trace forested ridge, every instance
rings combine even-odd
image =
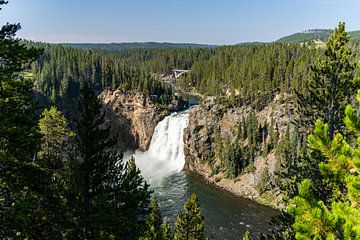
[[[81,87],[86,80],[92,83],[94,90],[98,93],[106,89],[115,89],[119,88],[130,91],[136,91],[141,92],[148,96],[153,95],[157,96],[159,103],[166,104],[171,101],[172,95],[172,89],[166,84],[160,81],[158,75],[162,73],[171,74],[173,68],[189,69],[193,63],[199,59],[207,59],[213,50],[207,49],[173,49],[169,50],[153,49],[135,49],[109,52],[100,50],[81,50],[59,45],[38,44],[32,43],[30,45],[44,48],[44,53],[32,66],[32,73],[36,88],[51,102],[65,109],[74,108],[75,103]]]
[[[294,93],[294,89],[300,92],[304,91],[307,82],[311,79],[310,66],[324,52],[323,48],[317,48],[313,45],[306,45],[273,43],[271,44],[262,44],[219,47],[214,49],[135,49],[118,51],[84,50],[75,49],[58,45],[38,45],[45,48],[45,53],[32,66],[36,87],[53,102],[68,105],[69,100],[78,95],[81,84],[86,80],[90,80],[94,85],[95,90],[99,92],[108,88],[114,89],[119,88],[140,91],[149,95],[156,95],[167,94],[168,88],[158,80],[160,74],[171,74],[172,69],[191,69],[190,73],[180,80],[179,86],[185,90],[195,90],[202,94],[229,98],[234,104],[246,101],[254,102],[262,98],[270,98],[276,93]],[[359,42],[350,42],[355,57],[359,48]]]
[[[241,95],[252,100],[272,92],[289,92],[295,89],[302,89],[309,78],[310,63],[316,59],[322,51],[306,46],[282,44],[265,44],[257,45],[232,46],[213,49],[185,49],[163,50],[142,49],[111,52],[105,52],[98,50],[76,50],[68,47],[45,45],[45,53],[32,67],[37,87],[54,102],[56,98],[73,92],[73,86],[80,85],[85,79],[89,79],[94,83],[96,90],[100,91],[106,88],[112,88],[123,87],[127,89],[153,92],[150,88],[151,84],[144,84],[145,81],[150,81],[154,74],[169,73],[173,68],[184,69],[192,69],[183,81],[184,87],[194,86],[197,91],[203,94],[223,96],[230,95]]]
[[[310,30],[304,31],[300,33],[291,34],[291,35],[280,38],[277,42],[288,43],[302,43],[315,41],[319,41],[326,42],[330,36],[333,32],[333,30],[331,29],[314,29]],[[351,36],[351,40],[359,40],[360,35],[360,31],[350,31],[349,34]]]
[[[199,44],[187,43],[171,43],[165,42],[161,43],[157,42],[129,42],[127,43],[103,43],[105,44],[97,43],[65,43],[61,44],[61,45],[82,49],[99,49],[112,51],[116,50],[137,49],[143,48],[146,49],[155,49],[186,48],[212,48],[216,46],[214,45]]]
[[[282,44],[266,44],[262,45],[255,45],[224,47],[217,48],[211,58],[202,60],[197,62],[193,65],[190,73],[184,81],[185,85],[189,85],[194,86],[196,90],[204,94],[209,95],[234,97],[248,99],[252,102],[257,99],[272,93],[279,92],[279,93],[290,92],[294,89],[302,89],[309,78],[309,63],[320,55],[321,51],[306,46]]]

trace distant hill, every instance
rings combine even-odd
[[[64,43],[60,45],[69,46],[74,48],[85,49],[98,49],[114,51],[114,50],[137,49],[145,48],[156,49],[161,49],[184,48],[212,48],[216,46],[214,45],[199,44],[187,43],[171,43],[165,42],[161,43],[157,42],[128,42],[124,43]]]
[[[310,30],[299,33],[297,33],[281,38],[275,42],[290,43],[295,43],[308,42],[316,40],[319,40],[323,42],[326,42],[329,37],[333,31],[334,30],[328,29],[312,29],[314,30]],[[352,31],[348,33],[351,35],[351,40],[356,40],[360,39],[360,31]]]

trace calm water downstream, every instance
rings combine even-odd
[[[183,132],[188,123],[188,111],[180,113],[175,113],[167,117],[157,125],[150,144],[148,151],[144,152],[138,151],[126,154],[126,159],[132,154],[135,158],[137,164],[148,183],[150,183],[157,197],[163,217],[167,218],[169,222],[173,224],[187,197],[196,192],[199,199],[202,213],[205,217],[206,231],[207,235],[213,239],[226,240],[239,240],[248,227],[254,236],[258,236],[262,233],[268,233],[271,226],[269,224],[271,217],[277,214],[278,212],[268,207],[260,205],[252,201],[240,198],[207,184],[199,177],[195,175],[181,171],[185,163],[183,136]]]
[[[194,192],[198,195],[202,212],[205,218],[206,230],[207,235],[219,240],[223,239],[234,240],[240,239],[247,228],[251,229],[252,234],[258,236],[262,233],[268,233],[271,226],[269,224],[271,217],[279,213],[271,208],[253,202],[249,200],[237,197],[220,189],[210,186],[197,176],[182,172],[166,177],[162,184],[154,188],[157,197],[159,201],[160,208],[164,216],[172,223],[175,221],[177,213],[181,209],[186,198]]]

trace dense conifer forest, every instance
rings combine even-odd
[[[35,82],[35,86],[48,101],[55,104],[62,109],[73,109],[76,104],[76,97],[79,96],[80,90],[86,80],[92,83],[94,90],[98,93],[106,89],[122,89],[128,91],[136,91],[141,92],[148,96],[155,95],[159,104],[168,104],[172,98],[172,88],[160,81],[158,75],[163,73],[167,74],[171,74],[173,68],[188,69],[192,66],[192,64],[200,59],[207,59],[213,50],[207,49],[168,49],[164,50],[158,49],[135,49],[118,51],[86,50],[81,50],[59,45],[47,45],[30,43],[38,48],[44,48],[44,53],[36,62],[32,64],[31,73]]]
[[[45,54],[34,64],[32,68],[37,88],[53,102],[62,102],[58,99],[73,98],[77,94],[82,82],[89,78],[94,85],[95,89],[99,91],[109,88],[115,89],[119,87],[129,90],[137,90],[150,94],[156,93],[155,88],[160,84],[154,75],[164,73],[171,73],[172,69],[191,69],[190,73],[182,82],[184,87],[193,87],[199,92],[206,95],[228,96],[235,97],[252,101],[275,92],[291,92],[295,89],[302,90],[311,77],[309,73],[311,63],[319,56],[322,51],[308,46],[281,44],[254,45],[249,45],[229,47],[224,47],[213,49],[186,49],[162,50],[145,49],[127,50],[116,52],[105,52],[97,50],[77,50],[69,47],[45,45]],[[247,88],[246,95],[242,92]],[[243,96],[239,96],[241,91]],[[223,87],[219,88],[220,83]]]
[[[294,93],[294,91],[303,92],[308,81],[312,79],[310,66],[323,54],[324,50],[313,45],[306,45],[273,43],[271,44],[264,44],[229,46],[212,49],[134,49],[118,51],[82,50],[56,45],[31,44],[45,49],[44,53],[32,66],[32,71],[37,89],[52,102],[61,105],[72,105],[71,100],[79,94],[79,90],[85,80],[89,80],[93,83],[95,91],[99,92],[108,88],[114,89],[118,88],[140,91],[148,95],[168,95],[170,90],[158,79],[160,74],[171,74],[172,69],[191,69],[190,73],[180,80],[179,86],[187,90],[195,90],[200,93],[206,95],[224,97],[233,104],[241,104],[245,101],[254,102],[264,98],[269,99],[276,93]],[[351,48],[355,57],[358,52],[358,42],[350,42]]]
[[[214,45],[199,44],[185,43],[171,43],[163,42],[165,43],[151,42],[138,42],[134,43],[131,42],[127,43],[114,43],[104,44],[82,43],[71,43],[67,44],[65,43],[61,45],[82,49],[97,49],[113,51],[131,49],[170,49],[175,48],[173,49],[185,48],[183,49],[190,48],[212,48],[216,46]]]

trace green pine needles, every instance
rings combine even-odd
[[[153,198],[152,203],[152,209],[146,222],[146,228],[143,236],[138,239],[141,240],[207,240],[204,233],[205,228],[204,223],[204,218],[201,213],[199,203],[196,194],[192,194],[186,201],[184,205],[184,209],[178,215],[175,225],[174,229],[174,233],[172,236],[170,226],[166,219],[162,221],[161,213],[160,213],[157,202],[155,197]]]
[[[360,172],[360,119],[354,109],[350,105],[346,107],[344,122],[348,130],[357,136],[356,148],[349,144],[340,133],[336,134],[332,140],[329,131],[329,126],[318,119],[313,135],[307,137],[311,147],[321,152],[325,156],[326,161],[318,164],[322,175],[332,174],[336,180],[344,185],[344,188],[339,190],[338,194],[344,196],[342,201],[334,201],[329,208],[314,196],[312,189],[312,182],[308,179],[304,180],[301,184],[299,191],[299,195],[294,198],[289,210],[290,214],[295,217],[295,223],[293,227],[296,233],[296,239],[360,239]],[[357,98],[360,103],[360,90]]]
[[[143,237],[140,237],[139,240],[168,240],[172,239],[171,235],[171,231],[169,223],[165,220],[162,220],[162,217],[155,197],[153,197],[152,202],[152,209],[146,222],[146,229]]]
[[[186,202],[184,205],[184,211],[179,213],[176,222],[174,232],[174,240],[181,240],[185,239],[192,240],[203,240],[207,239],[204,234],[204,218],[201,213],[197,197],[194,193]]]
[[[313,78],[309,83],[306,91],[302,93],[296,92],[298,97],[299,111],[301,119],[300,127],[313,126],[317,119],[321,119],[327,123],[329,127],[329,136],[331,140],[336,132],[343,132],[344,128],[343,120],[344,116],[344,110],[351,97],[355,94],[358,84],[354,79],[354,71],[355,65],[351,63],[351,52],[348,45],[349,41],[349,37],[345,29],[345,23],[340,23],[327,42],[324,57],[311,67]]]

